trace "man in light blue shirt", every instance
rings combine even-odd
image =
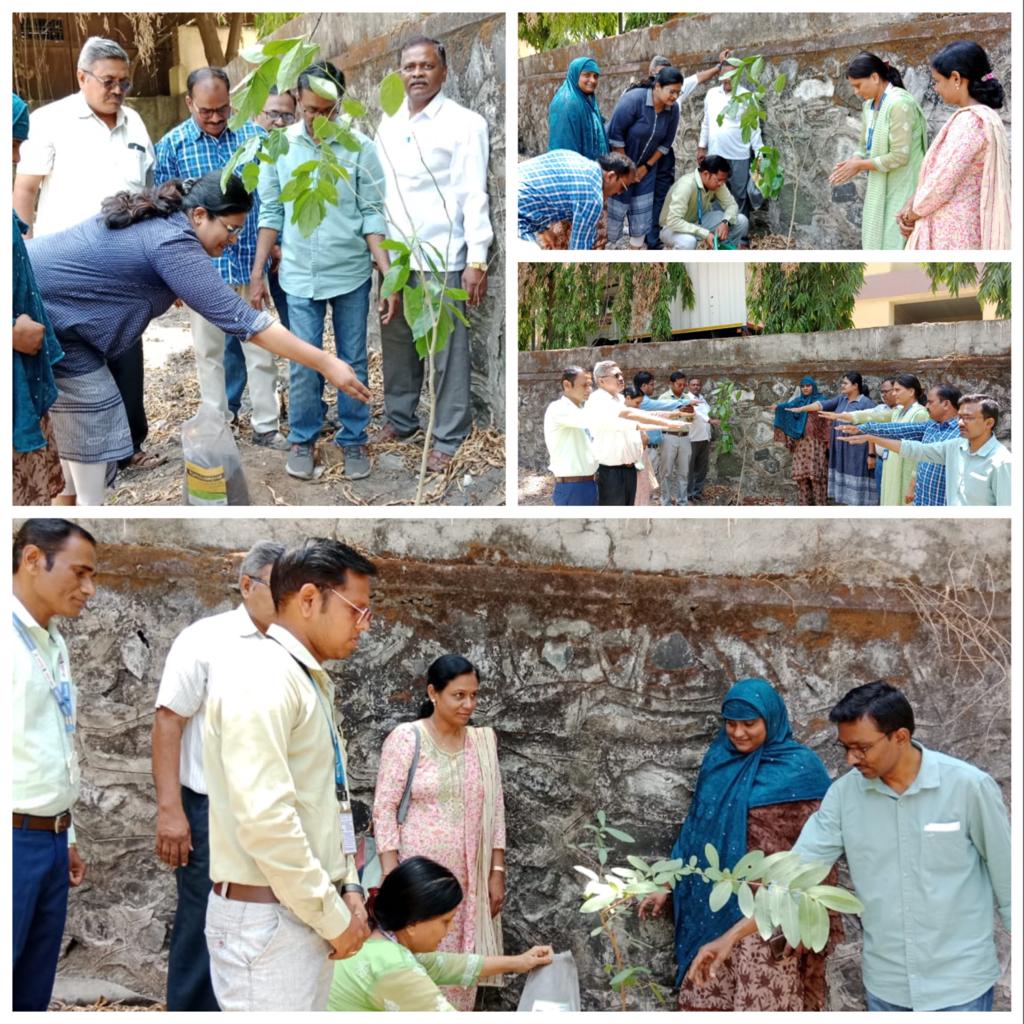
[[[382,245],[385,235],[383,171],[372,140],[350,128],[360,148],[353,152],[337,141],[321,140],[315,137],[314,122],[319,116],[334,121],[345,85],[342,72],[327,61],[308,67],[297,80],[302,118],[286,131],[289,151],[275,161],[262,164],[258,189],[261,202],[258,243],[250,280],[251,301],[260,309],[267,295],[264,271],[273,246],[281,236],[282,254],[278,278],[287,298],[291,331],[321,349],[327,305],[331,305],[336,354],[350,364],[361,382],[368,383],[367,326],[373,265],[385,276],[391,263]],[[300,479],[313,479],[315,468],[314,444],[324,424],[323,378],[314,371],[294,363],[290,367],[289,403],[290,451],[286,472]],[[293,219],[295,203],[283,192],[297,166],[320,160],[323,146],[330,147],[334,160],[348,171],[348,179],[338,179],[336,199],[327,198],[325,219],[306,237]],[[370,406],[338,393],[338,415],[340,429],[334,441],[345,451],[345,477],[354,480],[369,475],[370,465],[366,447]],[[309,85],[312,77],[334,84],[339,100],[326,99]],[[397,308],[397,294],[381,303],[382,323],[389,323]]]

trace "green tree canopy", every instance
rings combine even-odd
[[[844,330],[852,327],[854,304],[864,282],[865,263],[765,263],[750,265],[747,289],[747,305],[750,318],[763,326],[765,333],[781,333]]]
[[[603,37],[618,35],[636,29],[659,25],[679,15],[668,13],[636,12],[626,13],[584,13],[553,12],[549,13],[519,13],[519,39],[540,52]]]
[[[985,264],[936,262],[922,264],[930,279],[933,293],[944,286],[954,298],[958,297],[960,288],[979,286],[977,297],[980,306],[994,302],[997,318],[1009,318],[1011,313],[1011,269],[1009,263],[991,263]]]

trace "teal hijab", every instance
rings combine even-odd
[[[549,109],[549,150],[564,149],[575,151],[592,160],[610,151],[604,125],[595,95],[582,92],[577,82],[581,74],[588,71],[600,75],[600,69],[596,61],[589,57],[580,57],[573,60],[568,67],[565,80],[553,97]]]
[[[786,436],[796,439],[802,438],[806,428],[808,413],[793,413],[788,410],[823,400],[825,396],[819,391],[815,379],[810,376],[806,376],[800,380],[800,386],[811,385],[813,389],[810,396],[805,396],[801,393],[788,401],[777,405],[774,420],[774,426],[782,431]]]

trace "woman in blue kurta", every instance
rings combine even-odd
[[[633,161],[637,168],[631,185],[623,193],[608,198],[608,243],[612,244],[621,238],[625,217],[629,218],[630,247],[636,249],[644,248],[646,234],[653,220],[660,212],[653,210],[657,161],[672,148],[679,122],[678,100],[684,79],[682,73],[674,68],[663,68],[655,78],[651,88],[639,87],[627,90],[617,103],[607,127],[608,142],[612,150],[623,152]]]
[[[564,82],[556,92],[549,107],[549,151],[559,149],[572,150],[592,160],[609,151],[607,136],[595,94],[601,69],[592,57],[579,57],[570,62]]]

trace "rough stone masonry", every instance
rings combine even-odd
[[[79,620],[65,624],[79,686],[84,788],[75,819],[90,875],[71,900],[60,978],[73,991],[89,978],[122,985],[151,1000],[163,997],[174,879],[153,854],[155,815],[149,744],[154,698],[168,646],[187,623],[237,604],[237,568],[244,550],[262,536],[293,544],[308,535],[337,536],[371,554],[379,564],[373,627],[352,660],[333,666],[350,754],[353,790],[364,815],[371,802],[380,745],[393,726],[416,715],[428,663],[445,651],[461,652],[479,666],[482,688],[478,720],[498,730],[509,823],[509,893],[504,919],[510,951],[544,940],[576,954],[586,1009],[613,1006],[603,967],[610,951],[589,933],[596,921],[578,915],[582,829],[599,808],[637,840],[612,857],[667,855],[686,809],[701,758],[718,725],[720,698],[734,679],[759,674],[776,684],[787,700],[796,736],[819,752],[833,774],[843,770],[826,712],[848,686],[882,677],[906,688],[917,710],[920,740],[989,770],[1010,798],[1009,681],[1005,659],[1009,625],[1009,525],[1003,521],[789,521],[786,525],[756,520],[621,521],[551,520],[539,531],[535,521],[141,520],[82,520],[99,539],[99,593]],[[831,1009],[860,1009],[858,928],[850,921],[845,944],[830,961]],[[662,920],[625,930],[648,945],[630,951],[665,986],[672,980],[671,925]],[[960,645],[944,627],[947,614],[976,632],[982,645]],[[485,996],[497,1008],[513,1008],[520,985]]]

